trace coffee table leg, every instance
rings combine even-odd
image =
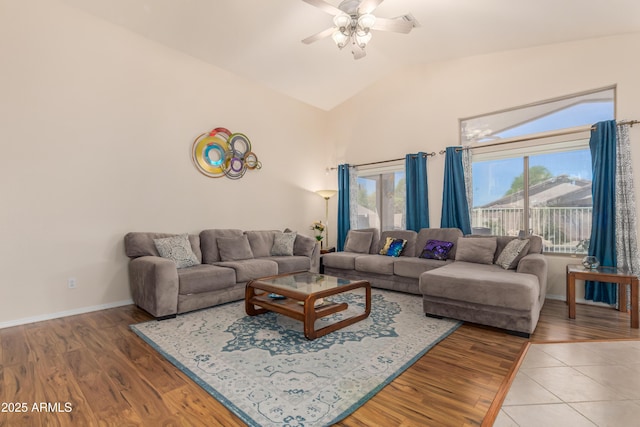
[[[256,297],[255,288],[248,286],[245,289],[245,310],[248,315],[253,316],[265,313],[269,310],[267,310],[262,308],[256,309],[255,305],[250,301],[255,295]]]
[[[316,300],[315,296],[311,295],[305,299],[304,304],[304,323],[303,321],[304,329],[304,334],[307,339],[312,340],[317,339],[317,333],[315,329],[315,322],[316,318],[315,305]]]

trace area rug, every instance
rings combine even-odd
[[[426,317],[422,310],[422,299],[418,296],[374,289],[372,293],[372,308],[370,316],[366,319],[312,341],[304,337],[302,323],[275,313],[268,313],[252,317],[245,314],[243,301],[236,302],[179,316],[174,319],[147,322],[131,326],[132,330],[250,426],[310,426],[331,425],[353,412],[459,326],[461,322]],[[325,325],[352,314],[351,310],[364,311],[364,293],[359,290],[330,297],[333,302],[348,302],[349,309],[318,321]]]

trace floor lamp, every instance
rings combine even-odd
[[[328,248],[329,242],[328,219],[328,203],[330,198],[334,196],[337,192],[337,190],[319,190],[315,192],[325,199],[325,228],[326,232],[325,236],[327,244],[327,250]]]

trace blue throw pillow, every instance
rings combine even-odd
[[[403,250],[407,242],[406,240],[402,239],[394,239],[389,246],[387,253],[387,256],[398,257],[399,257]]]
[[[429,240],[425,246],[419,258],[433,259],[438,260],[446,260],[449,253],[454,245],[452,242],[435,240]]]

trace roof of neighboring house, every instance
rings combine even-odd
[[[561,175],[546,180],[534,185],[529,188],[529,203],[531,207],[539,206],[558,207],[588,207],[592,205],[591,181],[583,179],[570,177],[567,175]],[[494,208],[523,207],[523,191],[517,192],[493,201],[482,206],[479,208]]]

